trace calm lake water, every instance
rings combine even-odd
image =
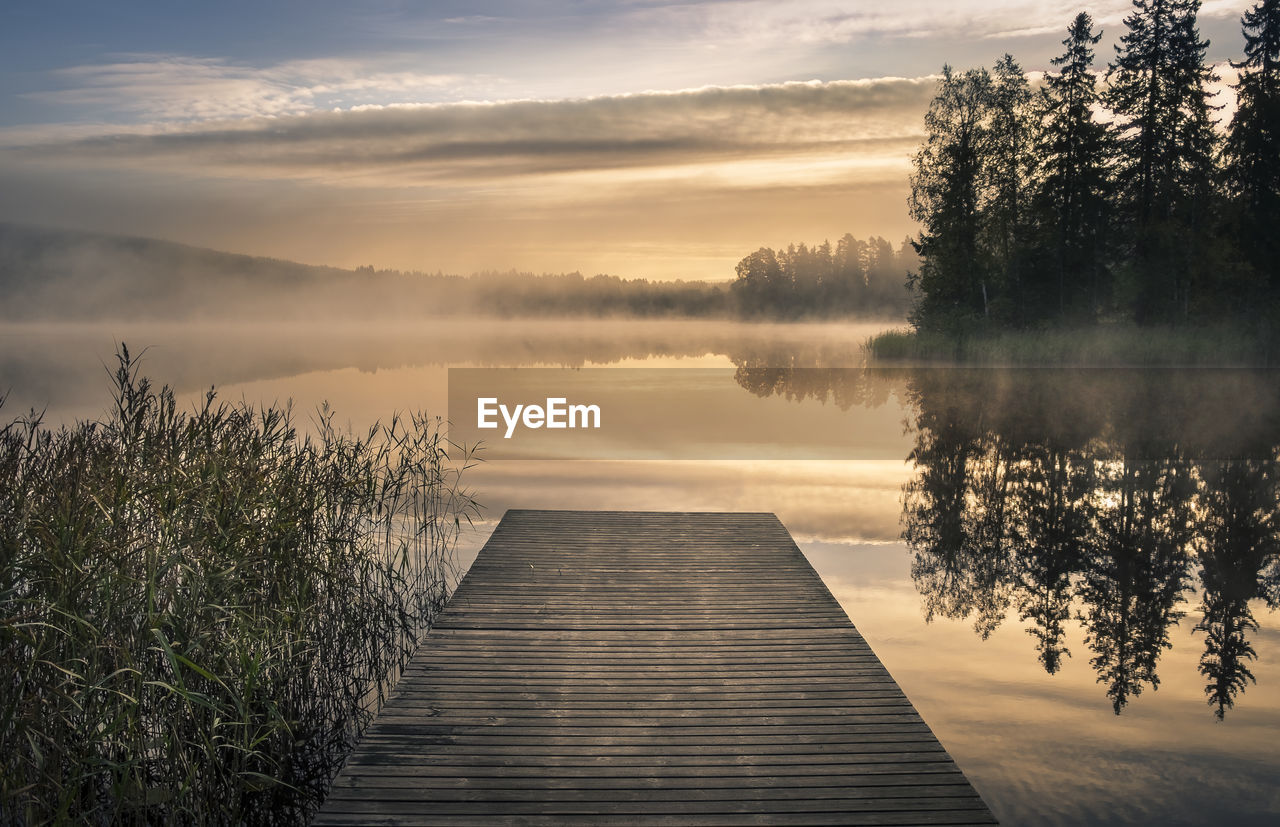
[[[1280,387],[1274,374],[1235,370],[863,370],[861,345],[879,324],[754,325],[689,322],[489,322],[454,319],[429,328],[284,325],[269,330],[235,325],[0,326],[0,391],[11,388],[3,419],[40,406],[51,423],[101,415],[110,403],[104,368],[119,340],[146,352],[144,372],[194,400],[213,383],[226,400],[293,401],[301,425],[323,399],[356,428],[411,408],[445,413],[448,366],[700,368],[734,406],[707,417],[846,423],[867,458],[836,460],[717,459],[605,460],[486,461],[468,475],[486,515],[458,552],[467,564],[507,507],[773,511],[779,516],[849,615],[1001,820],[1009,824],[1273,824],[1280,815],[1280,559],[1279,475]]]

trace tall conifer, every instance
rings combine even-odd
[[[1110,183],[1108,165],[1111,150],[1107,128],[1093,117],[1098,95],[1093,67],[1094,47],[1102,36],[1093,32],[1091,16],[1081,11],[1073,21],[1063,42],[1067,51],[1051,61],[1059,72],[1047,74],[1039,95],[1041,127],[1036,144],[1039,185],[1036,204],[1043,219],[1049,266],[1045,268],[1046,280],[1041,295],[1049,311],[1061,315],[1069,312],[1090,317],[1096,312],[1106,290],[1104,255]]]
[[[1141,322],[1177,319],[1188,315],[1192,291],[1208,266],[1207,256],[1215,145],[1208,85],[1218,79],[1204,61],[1208,42],[1200,39],[1196,23],[1200,0],[1133,0],[1134,9],[1125,20],[1128,31],[1123,35],[1108,73],[1111,84],[1104,98],[1117,120],[1119,201],[1130,245],[1130,298],[1135,318]]]
[[[1236,205],[1238,242],[1245,256],[1262,275],[1273,291],[1280,294],[1280,235],[1275,231],[1280,224],[1280,0],[1263,0],[1243,15],[1242,25],[1245,42],[1245,60],[1233,65],[1241,72],[1236,87],[1238,107],[1230,125],[1224,151],[1226,186]]]

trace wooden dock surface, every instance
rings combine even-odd
[[[994,824],[989,810],[847,617],[773,514],[510,511],[504,516],[330,791],[316,824],[502,825],[507,824],[669,825],[706,824]]]

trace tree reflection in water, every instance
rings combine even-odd
[[[1071,654],[1065,642],[1071,621],[1081,624],[1092,668],[1117,714],[1147,687],[1159,687],[1158,664],[1174,626],[1198,598],[1194,631],[1205,641],[1199,664],[1211,710],[1220,720],[1253,680],[1255,609],[1280,607],[1280,378],[1270,371],[1149,369],[838,369],[760,366],[751,359],[739,361],[738,382],[757,395],[875,405],[898,393],[909,410],[907,426],[914,435],[913,478],[904,486],[902,521],[914,581],[928,618],[968,619],[985,639],[1011,614],[1027,624],[1041,666],[1052,675]]]

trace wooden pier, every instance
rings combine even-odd
[[[499,524],[333,786],[316,824],[502,825],[507,824],[676,825],[701,824],[991,824],[991,813],[856,629],[773,514],[509,511]]]

